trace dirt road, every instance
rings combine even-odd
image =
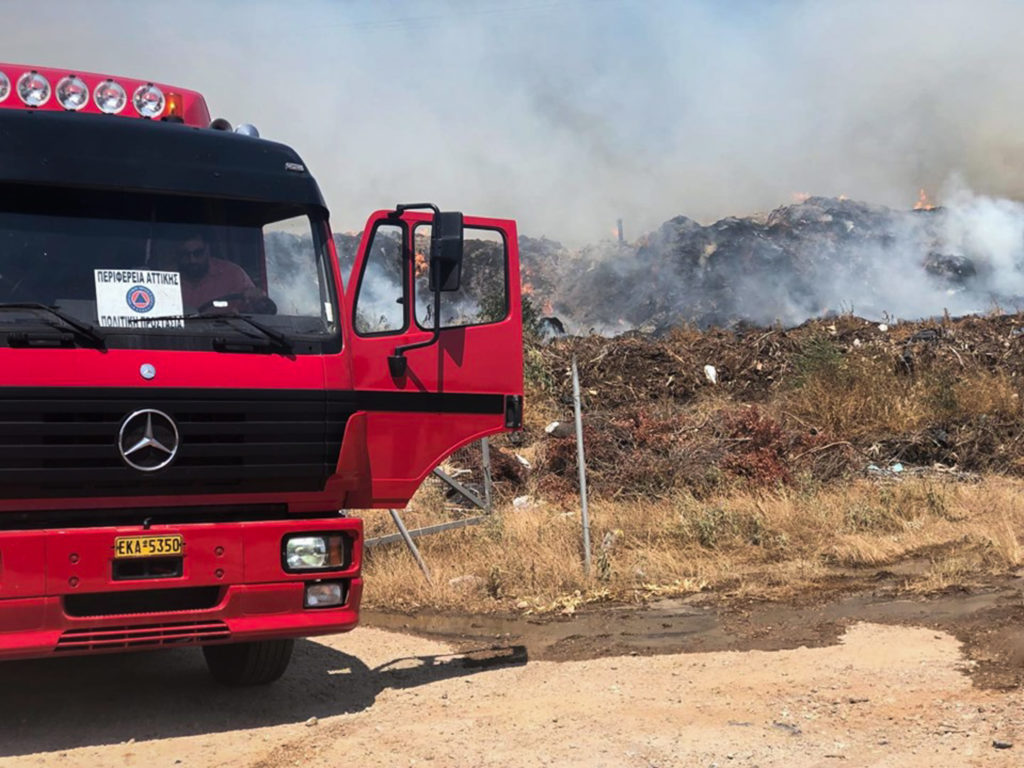
[[[267,689],[230,691],[209,682],[197,651],[10,663],[0,666],[0,766],[264,766],[579,766],[853,766],[1020,765],[1024,758],[1024,695],[1019,687],[1000,691],[978,685],[987,652],[966,648],[951,634],[936,628],[836,620],[846,609],[828,608],[806,639],[794,630],[816,623],[795,613],[748,614],[745,636],[698,608],[670,604],[659,609],[666,636],[676,634],[689,615],[696,630],[679,634],[713,647],[743,635],[748,649],[773,632],[766,616],[776,616],[781,635],[822,647],[667,653],[615,645],[639,628],[637,615],[611,611],[599,613],[609,643],[598,649],[594,622],[587,618],[535,625],[538,634],[506,634],[485,623],[452,642],[371,628],[300,644],[287,678]],[[1007,593],[991,592],[966,612],[975,618],[1007,601]],[[899,601],[906,611],[948,615],[942,602]],[[875,605],[874,614],[893,611]],[[648,625],[643,642],[655,634]]]

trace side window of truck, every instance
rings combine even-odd
[[[405,297],[402,244],[403,240],[403,229],[401,225],[382,223],[375,228],[366,252],[362,273],[359,280],[355,304],[354,328],[359,335],[368,335],[403,332],[406,328]]]
[[[448,328],[487,324],[499,322],[508,316],[508,290],[507,245],[501,232],[494,230],[467,227],[464,232],[464,254],[459,291],[441,293],[440,311],[441,327]],[[416,227],[414,232],[416,276],[415,282],[417,323],[426,330],[433,327],[433,295],[429,289],[427,266],[431,229],[428,223]]]

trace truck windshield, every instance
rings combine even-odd
[[[96,329],[111,347],[195,348],[203,338],[231,333],[245,335],[246,324],[218,322],[216,315],[244,315],[288,339],[313,341],[338,338],[337,313],[324,235],[324,213],[289,205],[201,199],[113,192],[27,188],[0,192],[0,308],[0,346],[5,336],[37,326],[46,315],[20,307],[36,304],[58,309],[63,315]]]

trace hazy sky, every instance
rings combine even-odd
[[[444,207],[519,219],[522,233],[589,242],[607,236],[621,215],[631,238],[680,213],[703,220],[767,209],[789,202],[793,193],[840,194],[897,206],[912,204],[920,185],[936,190],[955,172],[978,192],[1024,197],[1024,2],[969,0],[822,2],[619,0],[174,0],[1,0],[0,55],[8,61],[149,78],[203,91],[214,115],[256,124],[265,137],[292,144],[321,183],[337,230],[358,228],[369,211],[403,201],[432,200]]]

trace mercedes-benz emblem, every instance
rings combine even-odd
[[[145,472],[152,472],[168,466],[175,459],[179,446],[179,435],[177,427],[172,418],[163,412],[155,409],[142,409],[134,412],[127,416],[121,426],[118,438],[118,450],[125,463],[135,469]]]

